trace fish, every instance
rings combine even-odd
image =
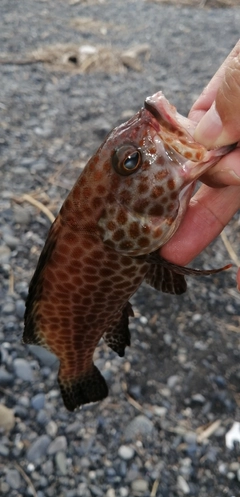
[[[175,265],[161,258],[159,250],[176,232],[185,213],[193,192],[195,181],[229,151],[228,147],[209,151],[193,139],[194,123],[179,114],[174,106],[170,104],[161,91],[145,99],[144,106],[131,119],[112,130],[103,143],[86,165],[66,199],[50,229],[29,288],[24,319],[23,343],[42,346],[54,353],[60,361],[58,380],[63,401],[68,410],[72,411],[85,404],[102,400],[108,395],[108,387],[104,378],[93,362],[93,354],[101,338],[122,358],[125,353],[125,348],[130,345],[129,318],[135,315],[129,300],[144,280],[156,290],[179,295],[187,290],[185,275],[212,274],[229,267],[204,271]]]

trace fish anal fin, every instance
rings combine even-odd
[[[61,366],[59,371],[58,380],[64,404],[66,408],[70,411],[74,411],[78,407],[85,404],[102,400],[108,395],[108,388],[104,378],[96,366],[93,363],[92,366],[87,372],[81,374],[78,378],[70,379],[66,378],[61,372]]]
[[[187,291],[187,284],[185,279],[183,275],[179,274],[172,270],[159,264],[151,264],[147,273],[145,277],[145,281],[154,288],[159,291],[166,293],[174,294],[179,295]]]
[[[115,327],[111,328],[106,332],[105,332],[103,337],[108,346],[114,351],[121,357],[123,357],[125,353],[125,347],[130,346],[131,338],[129,328],[129,316],[134,316],[133,310],[131,305],[128,301],[123,308],[121,316],[119,321]]]

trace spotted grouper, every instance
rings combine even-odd
[[[129,300],[144,280],[156,289],[175,294],[186,292],[185,274],[209,274],[220,270],[199,271],[174,265],[160,257],[159,250],[176,231],[183,217],[192,194],[195,180],[214,164],[230,149],[224,148],[209,152],[201,145],[195,142],[192,136],[193,128],[192,123],[178,113],[162,94],[158,93],[146,99],[144,107],[127,122],[114,129],[85,167],[65,201],[55,221],[51,227],[34,275],[31,281],[26,306],[23,343],[41,345],[50,350],[59,358],[60,364],[58,379],[65,407],[71,411],[83,404],[101,400],[107,396],[108,388],[104,378],[93,362],[93,353],[101,337],[120,357],[124,355],[125,347],[130,345],[129,318],[133,313]]]

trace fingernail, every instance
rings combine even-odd
[[[195,140],[204,145],[206,148],[211,149],[216,148],[216,146],[221,146],[217,143],[219,142],[219,138],[223,130],[223,125],[220,117],[216,109],[215,102],[214,102],[211,107],[202,118],[198,124],[195,130],[194,136]]]

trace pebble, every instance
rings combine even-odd
[[[87,484],[84,482],[83,482],[79,484],[77,490],[77,496],[80,497],[91,497],[91,494],[88,488],[87,489]]]
[[[0,455],[4,457],[8,457],[9,456],[9,452],[10,452],[8,447],[1,443],[0,444]]]
[[[134,493],[134,495],[139,496],[142,494],[144,494],[148,491],[149,487],[147,480],[141,479],[140,478],[135,480],[131,483],[131,488]]]
[[[31,402],[32,407],[36,410],[38,410],[43,409],[45,402],[45,395],[43,393],[39,393],[32,397]]]
[[[184,478],[180,475],[178,475],[177,480],[177,485],[179,490],[185,494],[185,495],[190,493],[190,488],[188,484]]]
[[[56,436],[58,429],[57,423],[55,421],[51,420],[51,422],[50,420],[46,427],[46,431],[49,436],[53,438]]]
[[[36,418],[37,422],[41,425],[47,425],[49,421],[48,413],[43,409],[40,409],[37,414]]]
[[[135,439],[137,435],[140,435],[142,439],[143,438],[152,434],[153,432],[154,426],[151,420],[150,420],[144,415],[137,415],[127,426],[124,435],[126,440],[133,440]]]
[[[27,459],[30,461],[35,463],[40,461],[46,454],[51,441],[50,437],[47,435],[42,435],[36,439],[29,448],[27,452]]]
[[[11,488],[15,490],[16,490],[20,487],[21,483],[21,479],[19,473],[16,469],[8,469],[6,476],[6,481]]]
[[[48,448],[48,454],[51,455],[61,451],[65,451],[67,447],[67,440],[65,436],[57,436],[51,443]]]
[[[42,347],[34,345],[28,345],[30,352],[36,356],[45,366],[50,366],[50,367],[58,363],[58,360],[56,356],[47,350]]]
[[[1,265],[6,264],[8,264],[10,259],[11,253],[11,252],[8,246],[6,245],[1,245],[0,248],[0,263]]]
[[[118,450],[118,454],[121,458],[125,460],[129,460],[132,459],[135,453],[134,449],[132,447],[125,445],[121,445]]]
[[[56,465],[59,471],[62,475],[66,475],[67,473],[66,457],[64,452],[60,451],[58,451],[55,457]]]
[[[20,246],[20,242],[19,238],[16,237],[12,235],[6,233],[3,237],[5,243],[9,248],[14,250],[15,249]]]
[[[1,386],[5,386],[12,385],[14,381],[14,376],[6,371],[4,368],[0,368],[0,384]]]
[[[33,372],[29,364],[29,362],[24,359],[20,358],[18,358],[13,361],[13,365],[15,370],[15,374],[22,380],[31,382],[35,379],[34,378]]]
[[[9,431],[13,428],[15,424],[15,420],[14,411],[1,404],[0,405],[0,428],[1,428],[5,431]]]
[[[192,397],[191,398],[193,402],[200,404],[204,404],[206,402],[206,398],[200,393],[199,393],[192,395]]]
[[[173,389],[176,385],[176,384],[180,382],[181,378],[177,375],[173,375],[168,378],[167,383],[168,388]]]
[[[21,319],[24,317],[25,309],[25,302],[21,299],[20,299],[16,301],[15,306],[17,316]]]

